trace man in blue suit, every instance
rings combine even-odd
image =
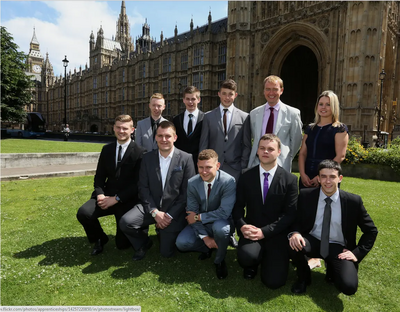
[[[223,279],[227,277],[228,273],[225,261],[229,239],[233,226],[231,214],[236,198],[236,185],[234,177],[219,169],[218,155],[212,148],[201,151],[198,157],[198,169],[199,173],[188,181],[187,198],[187,220],[189,224],[179,235],[176,242],[178,249],[182,251],[198,251],[202,253],[199,257],[200,261],[209,258],[213,249],[217,249],[215,260],[216,272],[218,278]]]

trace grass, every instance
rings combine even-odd
[[[57,141],[34,139],[2,139],[1,142],[1,153],[45,153],[68,152],[100,152],[104,144],[95,142],[94,143],[72,142]]]
[[[341,186],[344,190],[360,194],[379,231],[378,238],[373,249],[361,263],[359,273],[360,282],[358,292],[350,297],[338,293],[334,287],[324,282],[324,269],[318,269],[312,272],[313,284],[309,287],[306,295],[298,296],[291,295],[290,288],[295,279],[295,272],[291,266],[287,285],[275,291],[270,290],[263,286],[258,275],[255,280],[250,281],[242,279],[242,271],[237,262],[235,250],[229,249],[227,259],[229,274],[228,279],[220,281],[216,278],[212,259],[198,262],[196,253],[178,253],[174,259],[164,259],[159,256],[157,240],[153,228],[150,232],[154,245],[143,261],[131,262],[132,250],[117,251],[113,238],[106,246],[104,253],[96,257],[90,257],[91,246],[75,216],[78,207],[88,199],[92,191],[93,177],[54,178],[34,180],[2,182],[1,245],[1,305],[142,305],[142,311],[340,311],[399,311],[400,301],[398,293],[400,276],[398,239],[399,235],[400,201],[399,183],[345,178]],[[115,232],[115,219],[110,216],[101,219],[102,226],[112,239]]]

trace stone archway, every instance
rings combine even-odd
[[[301,116],[304,126],[314,121],[314,109],[318,92],[318,62],[312,50],[305,46],[299,46],[292,51],[286,58],[281,68],[280,76],[284,82],[284,91],[281,97],[282,102],[286,103],[291,106],[298,108],[301,112]]]
[[[98,126],[96,124],[92,124],[90,127],[90,132],[98,132]]]
[[[298,108],[302,111],[302,120],[305,125],[313,120],[313,111],[317,96],[322,91],[328,88],[329,82],[330,68],[329,64],[331,58],[328,39],[322,31],[313,25],[302,22],[295,22],[283,27],[272,36],[263,49],[260,66],[259,85],[260,87],[259,92],[263,95],[263,79],[269,75],[278,75],[284,80],[284,92],[282,96],[282,101],[287,104]]]

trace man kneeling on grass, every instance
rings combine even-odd
[[[297,268],[298,281],[292,287],[292,293],[299,294],[306,292],[306,287],[311,284],[311,275],[306,256],[316,258],[323,258],[327,264],[326,281],[335,285],[338,290],[346,295],[353,295],[358,289],[358,265],[372,248],[376,239],[378,231],[371,218],[364,207],[361,197],[338,189],[338,185],[343,178],[340,165],[332,160],[324,160],[319,164],[318,173],[318,180],[321,186],[320,188],[302,189],[298,197],[297,214],[293,232],[289,234],[289,244],[291,248],[291,256]],[[363,234],[356,245],[357,226],[359,226]]]

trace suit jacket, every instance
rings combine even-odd
[[[185,218],[186,214],[187,183],[190,178],[195,175],[193,161],[191,155],[176,148],[175,147],[167,175],[164,190],[162,188],[162,180],[159,159],[159,150],[154,150],[143,155],[143,158],[139,176],[139,197],[143,206],[145,211],[148,213],[155,208],[159,210],[170,214],[173,219],[171,223],[164,231],[173,232],[182,230],[186,224]]]
[[[116,142],[104,146],[101,151],[94,179],[94,191],[92,194],[92,198],[97,198],[97,195],[102,194],[109,196],[119,195],[122,204],[136,204],[138,200],[138,186],[139,172],[143,155],[145,152],[144,148],[140,147],[133,141],[131,141],[126,150],[120,164],[119,168],[116,167]]]
[[[239,236],[243,236],[240,228],[246,224],[250,224],[262,229],[265,239],[270,239],[277,235],[289,233],[289,229],[295,219],[298,189],[297,186],[297,177],[282,168],[278,166],[266,197],[265,204],[263,201],[260,180],[260,173],[259,166],[255,166],[241,175],[237,187],[237,196],[236,203],[233,210],[233,217]]]
[[[236,107],[233,108],[232,116],[226,138],[225,136],[220,107],[218,107],[204,115],[202,131],[201,135],[199,150],[212,149],[216,151],[219,157],[219,161],[221,164],[221,169],[231,175],[238,181],[242,168],[246,168],[247,162],[244,162],[242,158],[243,144],[243,124],[248,121],[248,113],[244,112]]]
[[[173,122],[176,128],[177,140],[174,146],[188,153],[192,154],[193,159],[194,163],[195,169],[197,168],[197,162],[199,151],[199,146],[201,133],[202,129],[204,114],[200,109],[199,112],[195,127],[191,135],[187,137],[187,134],[184,129],[183,123],[184,119],[184,112],[178,115],[173,118]]]
[[[339,190],[340,201],[341,205],[342,223],[342,230],[345,241],[345,247],[351,251],[357,258],[359,263],[367,254],[372,248],[377,237],[378,231],[371,218],[367,212],[360,196]],[[313,227],[315,221],[317,210],[320,191],[320,188],[301,189],[298,199],[297,215],[293,230],[303,235],[309,234]],[[356,241],[357,227],[358,225],[363,233],[363,234],[360,238],[357,245]]]
[[[291,172],[293,158],[297,153],[301,145],[302,137],[302,123],[299,110],[293,107],[287,105],[281,102],[274,132],[278,136],[281,141],[281,153],[278,159],[278,165]],[[259,164],[259,160],[257,156],[258,144],[261,136],[265,107],[268,104],[264,104],[254,109],[250,113],[250,122],[245,126],[244,143],[245,147],[244,158],[248,160],[247,168],[250,168]]]
[[[158,149],[157,143],[153,138],[153,130],[152,130],[150,117],[149,117],[142,120],[138,121],[137,126],[135,132],[135,140],[137,144],[145,148],[147,152],[151,151],[155,149]],[[167,120],[161,116],[161,118],[160,122]]]
[[[191,225],[197,235],[208,235],[203,224],[211,223],[215,221],[223,219],[228,220],[231,216],[232,211],[236,198],[236,186],[235,179],[230,175],[221,170],[218,170],[213,186],[211,190],[210,196],[207,201],[204,185],[204,181],[198,174],[190,179],[188,183],[187,198],[187,211],[194,211],[196,214],[201,213],[201,222],[196,222]]]

